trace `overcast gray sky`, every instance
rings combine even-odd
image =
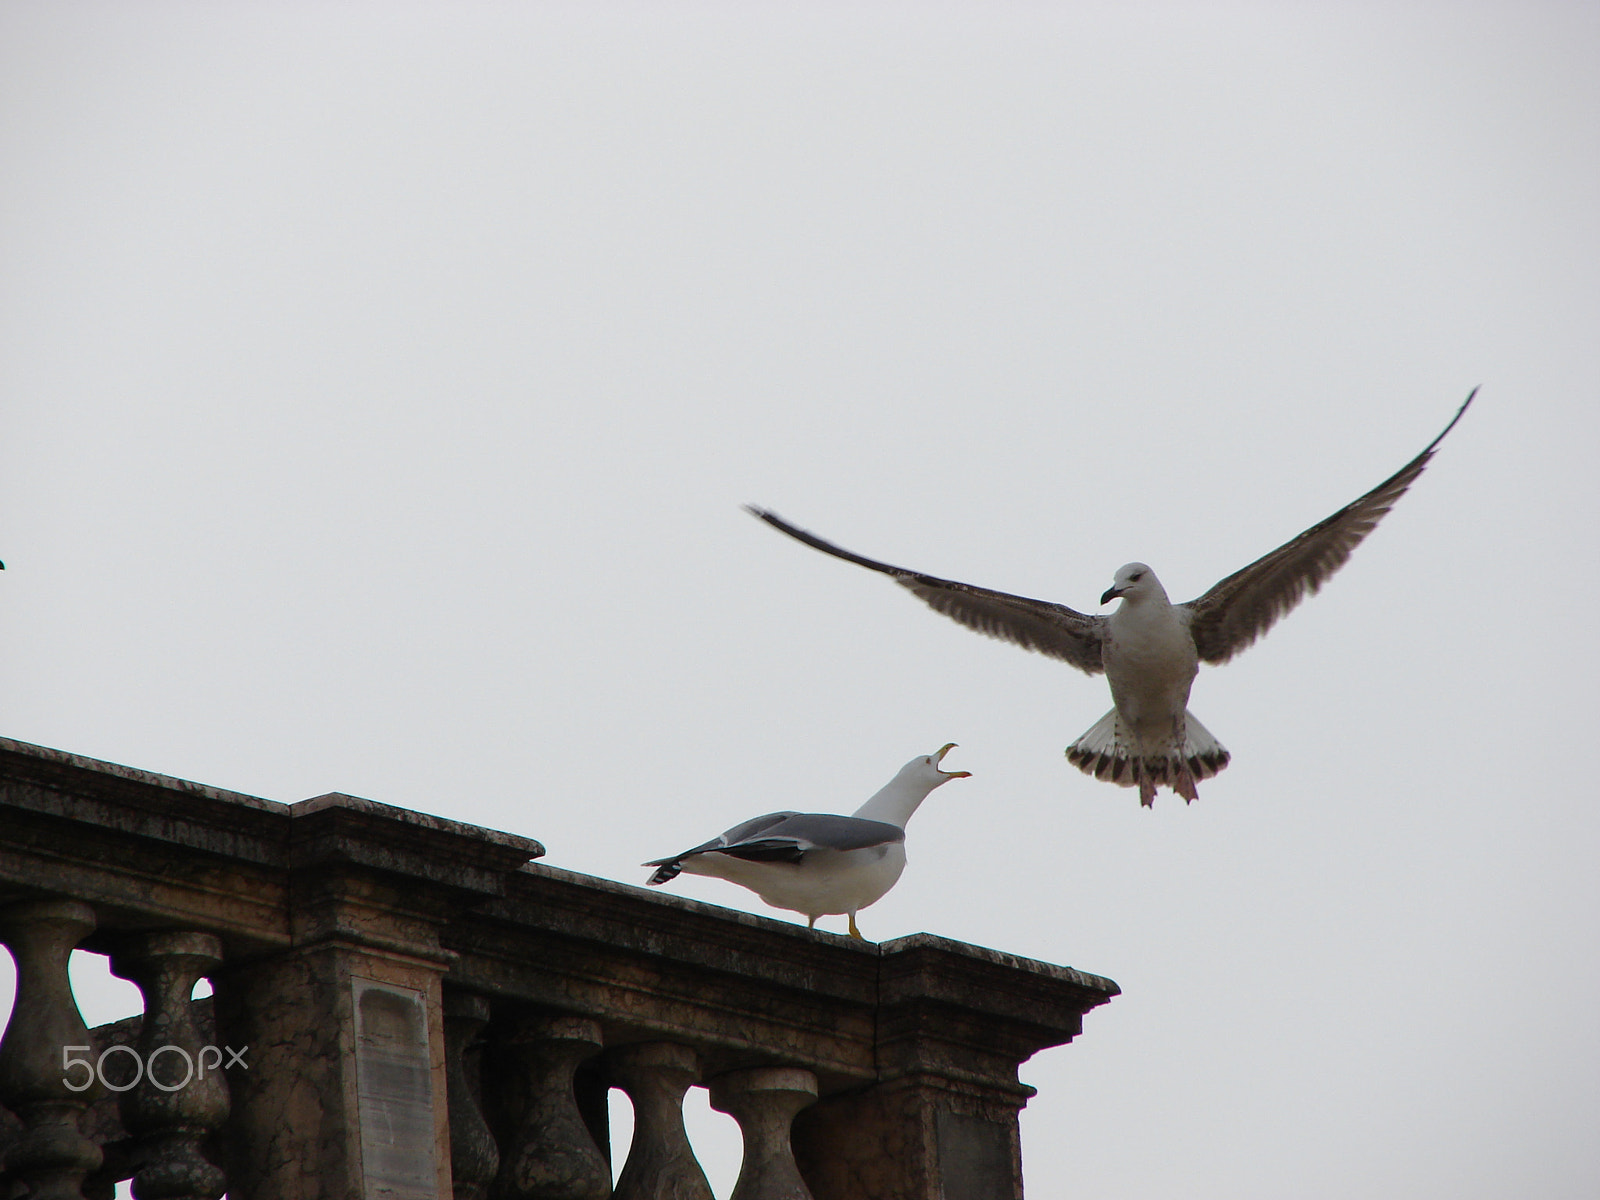
[[[2,3],[0,25],[0,734],[288,802],[336,789],[543,839],[553,865],[642,884],[640,864],[772,808],[850,812],[912,755],[958,741],[947,764],[974,774],[935,793],[911,824],[906,876],[859,924],[874,941],[925,930],[1114,977],[1126,994],[1088,1018],[1083,1038],[1025,1065],[1024,1161],[1030,1196],[1203,1200],[1591,1200],[1600,1190],[1600,809],[1594,804],[1600,287],[1600,6],[1576,3],[968,4]],[[879,578],[791,543],[738,510],[753,501],[869,556],[1092,611],[1119,564],[1141,558],[1184,600],[1351,500],[1419,452],[1476,384],[1483,393],[1423,478],[1335,580],[1242,657],[1197,679],[1191,707],[1235,756],[1190,808],[1164,792],[1154,809],[1067,766],[1061,751],[1110,707],[1105,682],[960,629]],[[725,1128],[696,1121],[721,1196],[737,1168]],[[781,916],[727,883],[681,877],[680,894]]]

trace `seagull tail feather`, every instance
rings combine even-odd
[[[1148,747],[1140,747],[1114,708],[1065,751],[1069,762],[1094,778],[1126,787],[1139,787],[1142,806],[1152,806],[1157,786],[1166,786],[1189,801],[1198,798],[1196,782],[1212,777],[1227,766],[1231,755],[1191,712],[1185,712],[1185,740],[1180,754],[1175,746],[1152,753]]]
[[[647,885],[654,886],[663,884],[677,877],[682,872],[682,860],[669,860],[644,864],[648,866],[654,866],[658,868],[647,881]]]

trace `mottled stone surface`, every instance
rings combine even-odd
[[[531,863],[508,880],[505,894],[477,907],[471,920],[453,923],[446,931],[446,947],[460,956],[450,978],[488,994],[521,996],[549,1008],[587,1014],[601,1021],[607,1046],[647,1040],[685,1041],[696,1046],[706,1076],[750,1066],[794,1062],[816,1072],[828,1088],[862,1083],[874,1078],[878,947],[855,940]]]
[[[1068,1041],[1080,1032],[1083,1013],[1116,993],[1115,985],[1097,976],[924,934],[882,944],[878,1021],[879,1083],[870,1089],[841,1092],[799,1115],[794,1134],[797,1161],[819,1200],[1018,1200],[1022,1195],[1021,1154],[1017,1115],[1033,1091],[1017,1080],[1016,1067],[1038,1050]]]
[[[928,1080],[905,1078],[871,1088],[829,1098],[798,1115],[793,1135],[797,1161],[818,1200],[1018,1200],[1022,1195],[1017,1107],[965,1091],[949,1091]]]
[[[0,1105],[0,1168],[3,1168],[6,1152],[15,1141],[22,1129],[22,1121],[4,1107]]]
[[[342,1068],[353,1018],[346,990],[339,987],[339,964],[331,951],[278,955],[221,972],[214,983],[218,1034],[230,1046],[248,1046],[249,1071],[231,1080],[233,1100],[225,1165],[232,1200],[309,1200],[360,1196],[353,1158],[358,1145],[349,1119],[354,1099],[354,1080]]]
[[[491,1193],[499,1200],[603,1200],[611,1194],[610,1166],[592,1137],[576,1096],[575,1079],[580,1064],[593,1057],[602,1049],[598,1024],[583,1018],[541,1014],[521,1017],[495,1045],[505,1067],[499,1074],[504,1108],[513,1118],[505,1128],[500,1170]]]

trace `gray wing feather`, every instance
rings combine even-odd
[[[1422,473],[1442,440],[1461,418],[1477,393],[1475,387],[1449,424],[1417,457],[1369,492],[1250,565],[1218,582],[1202,596],[1183,606],[1191,612],[1190,628],[1201,661],[1222,664],[1254,642],[1309,594],[1313,593],[1347,561],[1350,555]]]
[[[753,818],[733,827],[717,837],[676,855],[642,864],[648,866],[667,866],[694,855],[722,849],[731,843],[743,841],[801,814],[789,810],[768,814]]]
[[[847,816],[820,814],[795,814],[757,834],[748,836],[719,849],[735,854],[744,849],[781,843],[791,844],[800,850],[817,849],[848,850],[905,841],[905,831],[892,823]]]
[[[747,505],[746,510],[800,542],[844,560],[888,575],[935,610],[976,631],[1058,659],[1091,674],[1103,672],[1101,653],[1105,618],[1083,614],[1061,604],[1032,599],[911,571],[855,554],[788,523],[770,511]]]

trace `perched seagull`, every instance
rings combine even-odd
[[[658,868],[647,882],[651,885],[665,884],[682,872],[725,879],[756,892],[768,905],[805,914],[810,928],[821,915],[848,914],[849,936],[862,939],[855,920],[856,913],[880,899],[895,885],[906,864],[904,826],[926,797],[936,788],[953,779],[971,776],[967,771],[946,772],[939,765],[954,743],[908,762],[893,779],[850,816],[781,811],[751,819],[698,846],[674,856],[643,864]]]
[[[1138,561],[1121,567],[1099,602],[1123,601],[1109,616],[1086,615],[1066,606],[918,573],[854,554],[790,524],[768,510],[746,506],[753,515],[813,548],[890,576],[934,609],[977,631],[1062,660],[1090,674],[1106,673],[1115,707],[1065,751],[1069,761],[1095,778],[1138,789],[1142,806],[1152,806],[1157,786],[1167,786],[1190,802],[1197,798],[1196,781],[1214,776],[1228,764],[1230,754],[1185,707],[1200,661],[1221,665],[1254,642],[1310,592],[1318,590],[1423,472],[1438,446],[1472,403],[1476,387],[1443,431],[1414,459],[1371,491],[1258,560],[1218,582],[1200,598],[1174,606],[1152,569]]]

